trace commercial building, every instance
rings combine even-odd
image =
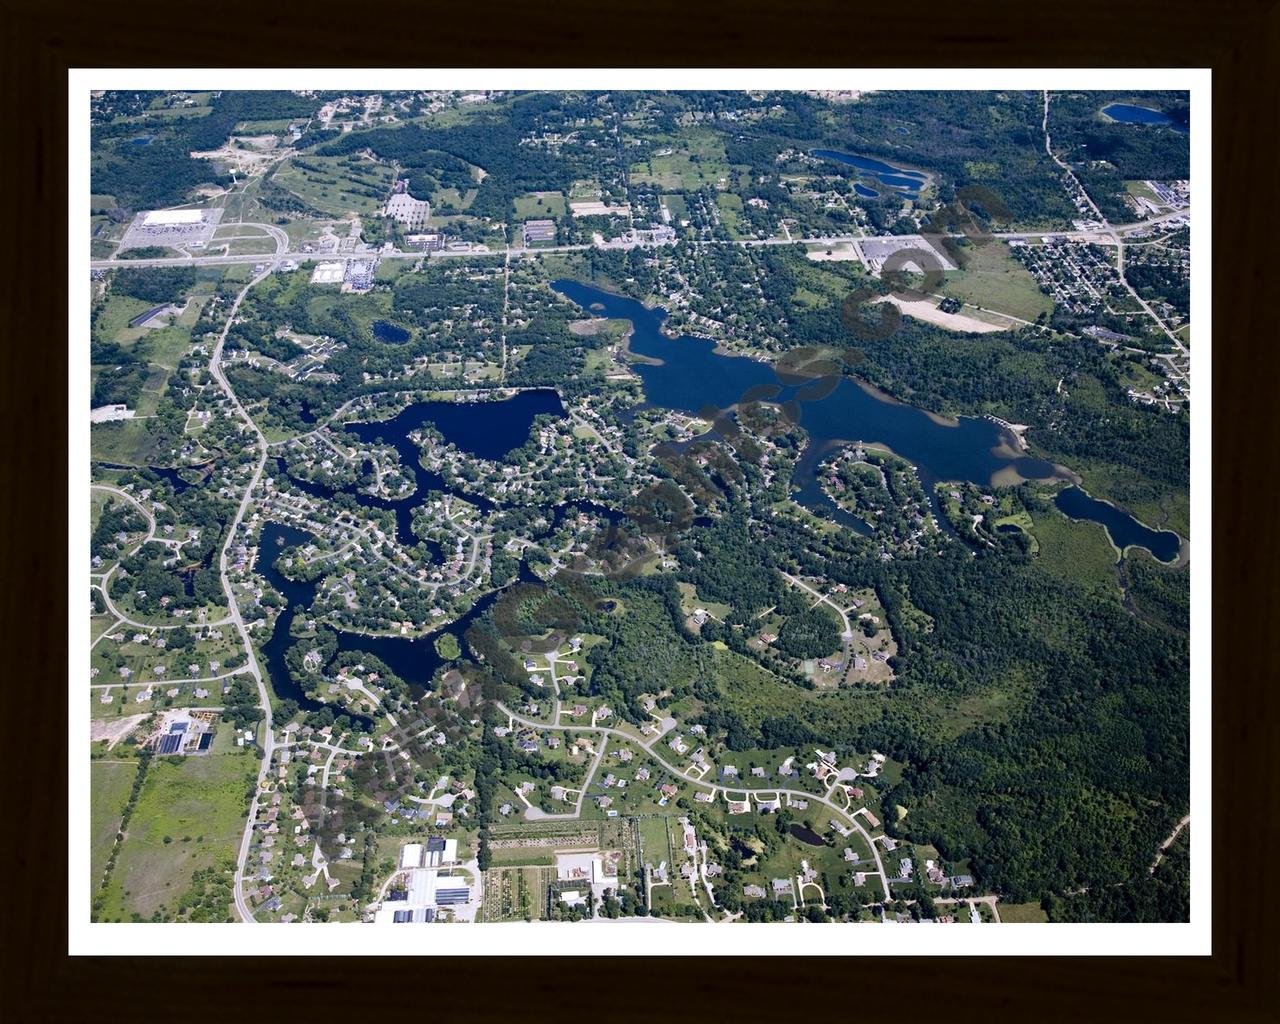
[[[166,226],[199,224],[203,219],[206,211],[199,209],[179,209],[177,210],[161,210],[145,212],[142,216],[142,225],[147,226]]]
[[[404,240],[407,246],[412,249],[426,251],[433,251],[441,249],[444,244],[444,237],[438,232],[407,234]]]
[[[372,288],[374,275],[377,265],[377,259],[370,259],[366,260],[352,260],[346,264],[343,291],[366,292]]]
[[[345,271],[345,264],[340,261],[331,261],[317,264],[312,274],[311,284],[339,284],[343,282]]]
[[[120,250],[149,247],[181,247],[188,250],[205,248],[210,241],[223,214],[223,208],[190,208],[144,211],[137,214],[121,242]]]
[[[435,868],[414,866],[414,861],[426,854],[424,844],[408,844],[402,849],[401,858],[402,865],[406,865],[406,887],[392,898],[388,898],[374,916],[374,923],[428,923],[435,920],[439,908],[446,907],[458,908],[471,902],[472,890],[464,876],[442,875]]]
[[[545,219],[526,221],[523,226],[524,240],[526,245],[542,242],[554,242],[556,237],[556,225],[553,220]]]

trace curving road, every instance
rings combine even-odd
[[[91,582],[91,589],[98,589],[103,597],[106,608],[118,621],[101,635],[111,632],[117,625],[124,624],[147,630],[167,630],[180,628],[183,624],[165,624],[147,623],[131,619],[114,604],[109,593],[111,579],[124,557],[131,556],[152,540],[167,543],[156,536],[156,521],[152,513],[134,495],[108,484],[92,483],[89,490],[107,492],[124,499],[131,503],[145,518],[148,524],[148,532],[130,551],[123,555],[105,573],[89,575],[102,577],[95,582]],[[230,617],[198,623],[202,626],[222,625],[231,622]]]
[[[243,921],[254,922],[253,914],[244,895],[244,875],[261,792],[270,768],[275,746],[270,698],[252,643],[247,632],[228,573],[229,553],[252,500],[253,493],[261,478],[267,459],[267,442],[259,427],[247,413],[226,379],[221,367],[221,357],[225,341],[239,306],[252,288],[275,270],[279,255],[260,273],[250,280],[236,296],[211,356],[210,372],[239,415],[255,434],[258,457],[251,477],[227,533],[219,558],[219,574],[227,598],[231,620],[240,634],[247,657],[246,671],[253,676],[258,689],[260,706],[264,716],[261,725],[263,755],[256,787],[248,812],[237,861],[234,886],[234,900],[237,911]]]
[[[755,792],[743,788],[733,789],[704,782],[687,777],[681,770],[667,761],[653,746],[666,732],[654,737],[646,743],[619,729],[598,725],[552,725],[519,715],[500,702],[495,705],[512,720],[533,729],[588,732],[598,732],[625,740],[641,747],[655,760],[674,776],[691,785],[710,792],[713,796],[723,792],[727,800],[729,792]],[[822,803],[839,817],[850,823],[866,842],[872,853],[882,885],[885,899],[892,899],[887,879],[877,846],[857,818],[824,796],[804,791],[772,788],[762,791]]]

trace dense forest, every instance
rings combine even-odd
[[[111,282],[112,291],[155,304],[180,301],[195,284],[196,272],[194,267],[170,267],[136,268],[129,267],[116,271]]]
[[[754,727],[730,711],[715,676],[696,684],[711,709],[702,717],[735,749],[771,748],[821,737],[847,750],[880,749],[907,764],[901,781],[884,800],[910,809],[893,832],[918,842],[933,843],[947,859],[968,859],[983,882],[1016,901],[1136,877],[1188,799],[1188,686],[1186,637],[1170,634],[1167,623],[1145,621],[1080,584],[1045,574],[1025,550],[1013,545],[973,557],[953,545],[934,558],[880,564],[837,540],[820,553],[796,530],[778,523],[752,549],[734,529],[700,530],[691,535],[703,562],[719,563],[724,586],[716,598],[750,606],[763,599],[756,590],[758,547],[852,585],[874,581],[900,646],[896,687],[887,697],[849,697],[838,714],[828,701],[797,718],[763,719]],[[954,736],[924,707],[993,692],[1024,693],[1023,711]],[[1165,607],[1176,606],[1175,579],[1185,588],[1186,576],[1157,572]]]

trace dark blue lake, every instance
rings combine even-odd
[[[868,187],[856,181],[853,186],[856,194],[864,198],[876,198],[880,193],[876,190]]]
[[[400,464],[408,469],[417,483],[414,491],[404,498],[392,499],[366,494],[354,485],[338,488],[289,476],[291,483],[302,491],[324,499],[344,492],[366,507],[394,512],[397,542],[409,547],[424,543],[435,559],[440,557],[438,546],[418,539],[411,530],[414,513],[427,499],[430,492],[451,493],[488,512],[495,504],[483,495],[464,493],[450,486],[443,477],[421,466],[419,446],[409,436],[427,424],[434,425],[447,440],[466,453],[485,459],[500,459],[527,441],[534,418],[543,414],[562,417],[565,411],[555,390],[543,389],[520,392],[508,400],[461,403],[441,401],[414,403],[389,420],[343,424],[345,429],[367,443],[382,442],[396,449]],[[278,471],[288,476],[281,462]]]
[[[430,423],[446,440],[468,454],[487,460],[498,460],[526,442],[534,419],[539,415],[565,416],[564,408],[556,392],[548,388],[519,392],[511,398],[497,401],[469,402],[432,401],[412,404],[392,419],[374,422],[344,424],[344,428],[366,442],[381,440],[396,447],[405,463],[417,469],[419,451],[407,435]]]
[[[1017,446],[1008,430],[989,419],[964,417],[948,422],[878,393],[852,378],[843,377],[828,394],[806,398],[806,387],[782,382],[771,365],[751,358],[716,353],[713,341],[685,335],[673,338],[660,331],[667,312],[578,282],[559,280],[551,283],[554,290],[597,316],[629,320],[634,328],[629,344],[630,351],[660,363],[637,363],[632,367],[641,378],[648,405],[701,414],[710,406],[725,411],[744,399],[793,403],[811,440],[795,466],[791,483],[794,498],[814,512],[864,534],[869,532],[865,523],[836,505],[819,486],[816,472],[824,459],[838,446],[857,441],[885,446],[914,465],[942,527],[948,522],[937,503],[933,485],[940,481],[965,481],[992,487],[996,475],[1012,470],[1025,479],[1062,479],[1062,475],[1049,461],[1013,453]],[[1068,501],[1071,515],[1105,524],[1122,550],[1128,543],[1146,547],[1158,558],[1168,561],[1177,555],[1180,543],[1176,534],[1149,530],[1115,507],[1092,499],[1073,486],[1057,495],[1060,509]]]
[[[263,668],[269,686],[278,699],[293,699],[303,711],[318,711],[328,705],[309,697],[293,679],[285,661],[285,653],[293,641],[290,635],[291,626],[298,612],[310,606],[319,582],[294,582],[279,571],[277,563],[284,549],[308,544],[315,538],[309,532],[275,522],[268,522],[262,530],[257,550],[256,569],[288,602],[276,620],[271,637],[262,647]],[[360,719],[364,716],[345,711],[351,717]]]
[[[721,410],[732,408],[751,392],[750,398],[778,402],[797,401],[800,423],[810,435],[810,444],[797,465],[793,487],[806,494],[819,462],[837,443],[861,441],[882,444],[916,466],[928,491],[937,480],[967,480],[987,486],[998,471],[1013,469],[1028,480],[1060,478],[1050,462],[1032,457],[1003,454],[996,450],[1013,443],[1007,431],[991,420],[964,417],[947,424],[912,406],[897,402],[846,376],[825,397],[805,399],[806,386],[781,383],[771,364],[745,357],[716,353],[713,341],[689,336],[670,338],[659,329],[667,315],[661,308],[649,309],[637,301],[576,282],[561,280],[553,282],[553,289],[596,315],[629,320],[635,327],[628,347],[636,354],[662,361],[658,366],[639,362],[632,367],[642,380],[647,401],[651,406],[697,413],[709,405]]]
[[[131,145],[148,145],[153,140],[154,136],[142,136],[140,137],[136,137],[130,140]]]
[[[372,322],[371,327],[372,333],[377,340],[392,344],[402,344],[411,337],[410,331],[400,325],[384,320],[379,319]]]
[[[1081,489],[1073,486],[1060,491],[1055,497],[1055,505],[1066,515],[1074,519],[1102,523],[1116,546],[1122,551],[1131,545],[1145,548],[1161,561],[1172,562],[1180,552],[1181,540],[1177,534],[1169,531],[1155,531],[1144,525],[1127,513],[1111,504],[1094,498]]]
[[[276,565],[282,551],[314,542],[316,538],[310,532],[272,521],[264,526],[258,543],[256,568],[289,603],[273,627],[272,636],[263,647],[264,665],[273,691],[280,699],[293,698],[305,712],[318,710],[327,705],[307,697],[290,675],[284,656],[293,641],[289,631],[296,614],[310,608],[319,582],[304,583],[292,581],[282,574]],[[379,658],[393,672],[407,683],[413,696],[419,697],[425,692],[433,675],[445,662],[435,650],[435,640],[441,632],[449,631],[461,640],[473,622],[490,608],[502,590],[495,590],[483,596],[464,616],[428,635],[418,638],[336,631],[339,652],[362,652]],[[535,578],[522,565],[521,581],[528,582]],[[571,510],[564,506],[556,520]],[[362,717],[346,710],[347,715]]]
[[[1174,121],[1165,113],[1153,109],[1129,104],[1113,103],[1103,108],[1102,113],[1116,122],[1141,125],[1170,127],[1183,134],[1189,134],[1189,127]]]
[[[927,175],[921,172],[900,168],[880,160],[831,150],[820,149],[812,151],[812,155],[818,158],[831,160],[854,167],[872,177],[883,186],[897,189],[912,195],[917,194],[927,181]],[[877,194],[858,191],[859,195],[870,198]]]
[[[277,698],[293,698],[304,711],[315,711],[327,706],[322,702],[310,699],[292,679],[285,661],[285,653],[294,641],[290,634],[291,625],[297,613],[310,609],[318,582],[303,583],[291,580],[280,572],[276,564],[283,550],[315,542],[315,536],[305,530],[269,521],[264,527],[259,541],[256,569],[289,603],[277,620],[271,637],[263,647],[264,667]],[[442,661],[434,648],[434,636],[415,639],[391,636],[375,636],[351,632],[337,632],[339,652],[359,651],[377,656],[416,692],[421,693]],[[461,637],[474,618],[488,608],[497,593],[480,600],[470,612],[446,628]]]

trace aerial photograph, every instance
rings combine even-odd
[[[86,323],[73,319],[71,352],[89,386],[71,412],[87,506],[88,633],[71,662],[73,761],[87,768],[86,799],[71,813],[89,872],[72,871],[88,927],[103,924],[565,924],[613,939],[681,933],[602,928],[605,921],[705,926],[820,923],[989,925],[1081,923],[1185,924],[1192,919],[1191,92],[1159,89],[770,89],[87,90],[87,196],[73,195],[72,236],[87,237]]]

